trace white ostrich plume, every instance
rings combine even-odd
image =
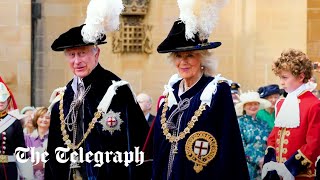
[[[186,30],[185,29],[186,39],[189,40],[189,39],[193,40],[196,33],[199,33],[199,36],[201,40],[208,39],[210,34],[216,26],[217,22],[219,18],[219,13],[220,9],[224,7],[228,0],[177,0],[180,11],[180,15],[179,19],[185,24]]]
[[[118,30],[120,23],[120,15],[124,8],[122,1],[123,0],[90,0],[89,4],[87,7],[87,16],[83,27],[81,32],[83,39],[84,42],[89,43],[95,43],[105,34],[113,31]]]

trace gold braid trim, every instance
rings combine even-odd
[[[175,142],[176,143],[181,140],[185,138],[186,135],[190,133],[190,131],[194,126],[196,122],[197,122],[199,117],[206,108],[206,104],[200,105],[198,111],[197,109],[194,113],[194,115],[191,119],[187,124],[187,127],[181,132],[180,132],[178,136],[173,136],[169,131],[166,121],[167,121],[166,117],[166,113],[168,109],[168,95],[167,95],[164,100],[164,106],[163,108],[160,123],[161,121],[161,128],[163,129],[163,133],[167,140],[168,139],[171,143]]]
[[[92,120],[89,124],[89,126],[81,141],[76,145],[75,142],[73,144],[69,138],[69,134],[68,136],[66,129],[65,128],[64,116],[63,109],[63,100],[64,92],[62,92],[59,94],[61,97],[59,106],[60,118],[61,130],[63,138],[63,140],[67,146],[71,149],[75,150],[78,149],[85,140],[90,133],[98,119],[101,117],[101,113],[102,112],[98,111],[94,114],[94,116]]]
[[[4,111],[0,112],[0,118],[5,117],[7,115],[7,111],[6,110],[2,110]]]
[[[306,164],[309,163],[308,167],[311,167],[312,163],[313,162],[309,160],[300,150],[299,148],[298,153],[299,154],[296,154],[295,158],[298,160],[301,158],[298,159],[297,159],[297,155],[301,155],[299,156],[302,157],[301,156],[305,159],[301,161],[301,164],[304,166],[308,165]]]

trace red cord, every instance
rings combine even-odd
[[[5,164],[3,162],[2,165],[4,172],[5,180],[8,180],[6,172]],[[3,137],[4,137],[3,133],[1,133],[2,137],[2,141],[3,141]],[[3,148],[3,144],[2,143],[2,147],[1,150]]]
[[[2,163],[3,168],[4,172],[5,180],[8,180],[6,172],[6,169],[4,163]]]

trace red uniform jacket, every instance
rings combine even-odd
[[[286,166],[291,173],[298,178],[299,177],[303,179],[314,178],[315,176],[315,163],[317,158],[320,154],[320,102],[311,92],[307,91],[302,93],[298,96],[299,101],[300,115],[300,126],[296,128],[273,127],[274,128],[269,136],[267,144],[268,144],[268,148],[275,148],[276,161],[280,163],[285,163]],[[281,99],[277,104],[278,113],[285,99]]]

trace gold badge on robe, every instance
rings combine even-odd
[[[189,160],[195,163],[194,168],[197,174],[198,173],[202,171],[204,166],[206,166],[216,155],[218,147],[216,139],[209,133],[204,131],[199,131],[190,135],[186,142],[185,149],[186,155],[188,159]]]

